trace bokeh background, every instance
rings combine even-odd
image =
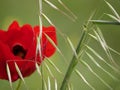
[[[110,9],[103,0],[62,0],[65,5],[77,16],[77,18],[75,22],[71,21],[69,18],[57,11],[52,8],[47,4],[43,1],[43,11],[49,18],[52,22],[52,23],[56,25],[57,30],[58,46],[64,56],[65,56],[67,64],[65,62],[63,57],[57,52],[56,51],[55,55],[50,58],[55,64],[63,73],[63,74],[58,73],[48,62],[46,62],[50,68],[53,73],[55,78],[57,78],[58,82],[58,89],[60,86],[63,78],[71,59],[73,54],[71,49],[59,32],[60,31],[68,36],[71,40],[74,46],[76,47],[80,38],[81,32],[81,28],[87,21],[91,15],[95,12],[94,16],[93,14],[93,19],[99,19],[112,20],[103,13],[108,13],[112,14],[111,10]],[[9,25],[12,21],[16,20],[22,25],[27,23],[32,25],[33,26],[38,25],[39,23],[39,5],[38,0],[0,0],[0,29],[7,30],[7,29]],[[106,41],[109,46],[116,50],[120,52],[120,40],[119,42],[120,34],[120,26],[118,25],[98,25],[102,31]],[[80,70],[86,78],[96,89],[97,90],[109,90],[101,81],[92,74],[91,73],[88,69],[80,64],[75,67]],[[29,77],[25,78],[26,84],[26,85],[29,89],[30,90],[41,90],[41,78],[38,74],[37,72],[36,72]],[[70,82],[73,84],[74,90],[92,90],[83,82],[81,78],[79,78],[74,72],[71,77]],[[103,72],[95,67],[95,71],[112,87],[113,87],[113,90],[120,90],[120,82],[118,81],[113,80],[110,78]],[[10,90],[10,87],[9,82],[4,80],[0,80],[0,90]],[[118,13],[120,13],[120,9],[119,8],[120,4],[120,0],[106,0],[110,3],[111,3]],[[58,0],[48,0],[57,6],[62,10],[70,15],[57,1]],[[96,52],[102,53],[99,47],[95,42],[96,41],[92,41],[91,44],[98,51]],[[107,67],[103,64],[104,69],[106,67],[108,72],[110,72],[118,78],[120,79],[120,76]],[[43,74],[45,79],[46,79],[49,74],[45,68],[45,70]],[[44,18],[43,20],[43,24],[44,26],[48,26],[50,25]],[[20,90],[26,90],[24,84],[22,84]],[[18,81],[17,81],[13,83],[13,87],[16,88]],[[119,61],[119,57],[114,56],[119,65],[120,59]],[[92,62],[89,62],[89,64],[94,66]],[[54,78],[50,78],[52,83],[53,79]]]

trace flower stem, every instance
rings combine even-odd
[[[60,88],[60,90],[66,90],[69,80],[71,75],[74,70],[74,69],[78,62],[78,56],[77,58],[75,54],[74,54],[68,68],[64,78],[62,84]],[[81,50],[82,44],[86,36],[86,30],[83,30],[80,40],[76,49],[76,53],[79,54]]]
[[[19,90],[22,82],[22,80],[20,79],[17,87],[16,90]]]
[[[41,72],[42,82],[41,80],[42,86],[42,90],[44,90],[44,80],[43,69],[43,65],[41,65]]]

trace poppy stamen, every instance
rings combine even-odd
[[[23,47],[19,45],[15,45],[12,50],[13,54],[16,56],[18,56],[22,58],[25,58],[26,52],[26,51]]]

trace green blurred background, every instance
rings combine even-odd
[[[67,60],[67,64],[66,64],[61,55],[57,52],[54,56],[50,58],[61,71],[65,74],[65,72],[71,59],[73,54],[72,51],[69,46],[64,39],[58,32],[59,30],[70,38],[74,45],[76,47],[80,38],[81,32],[81,28],[87,21],[91,15],[95,12],[95,14],[92,19],[103,19],[112,20],[103,14],[108,13],[112,14],[112,13],[109,8],[105,3],[104,0],[62,0],[65,5],[77,16],[77,18],[75,22],[71,21],[69,18],[57,11],[52,8],[47,4],[43,2],[43,11],[56,26],[57,30],[58,44],[58,46]],[[7,30],[7,29],[9,25],[13,20],[17,20],[20,24],[21,25],[28,23],[34,26],[39,24],[39,5],[38,0],[0,0],[0,29]],[[113,25],[99,25],[99,26],[102,31],[106,41],[110,47],[111,46],[114,49],[120,52],[120,41],[119,43],[120,33],[119,26]],[[86,78],[96,89],[97,90],[110,90],[86,68],[82,65],[80,64],[75,68],[78,68],[83,74]],[[26,86],[31,90],[41,90],[41,77],[39,76],[37,72],[35,72],[35,73],[25,79],[26,83]],[[82,79],[78,77],[74,72],[70,80],[74,87],[74,90],[91,90],[82,80]],[[120,90],[120,82],[118,81],[113,80],[110,78],[104,73],[103,72],[96,68],[96,72],[112,87],[113,87],[113,90]],[[60,86],[64,75],[60,74],[57,72],[55,70],[48,62],[46,62],[49,66],[58,82],[58,89]],[[8,81],[0,80],[0,90],[10,90],[10,86]],[[120,4],[120,0],[106,0],[110,3],[111,3],[118,13],[120,13],[120,9],[119,8]],[[57,1],[58,0],[48,0],[53,3],[57,6],[62,10],[70,15]],[[95,41],[92,41],[91,44],[98,51],[96,52],[103,53],[99,50],[102,49],[97,47],[99,47]],[[120,76],[112,71],[107,67],[103,64],[103,67],[106,67],[108,71],[112,72],[112,74],[119,78],[120,78]],[[50,25],[44,18],[43,20],[43,24],[44,26],[48,26]],[[26,90],[24,84],[22,84],[20,90]],[[45,68],[44,74],[46,79],[48,73],[46,69]],[[18,83],[18,81],[14,83],[13,84],[14,89]],[[117,59],[119,64],[119,57],[114,56],[116,60]],[[88,63],[91,65],[94,63],[90,62]],[[50,77],[51,81],[54,79]],[[87,61],[87,56],[86,59]]]

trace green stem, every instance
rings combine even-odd
[[[66,90],[68,82],[72,73],[73,72],[76,65],[77,65],[78,61],[77,57],[74,55],[73,56],[73,57],[70,63],[64,78],[62,84],[60,88],[60,90]],[[76,49],[76,53],[78,54],[81,50],[82,44],[85,38],[86,34],[86,30],[84,30],[81,36],[80,40]]]
[[[19,90],[22,82],[22,80],[20,79],[17,87],[16,90]]]
[[[43,65],[41,63],[41,74],[42,82],[41,80],[42,86],[42,90],[45,90],[44,85],[44,80],[43,69]]]
[[[102,20],[91,20],[89,21],[95,24],[96,24],[109,25],[120,25],[120,22],[116,21],[112,21]]]

